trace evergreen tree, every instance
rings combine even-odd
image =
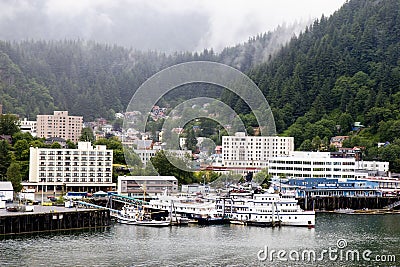
[[[20,166],[18,162],[13,161],[9,166],[7,169],[6,176],[8,181],[11,181],[12,184],[15,192],[20,192],[22,189],[22,183],[21,185],[22,180],[22,176],[20,170]]]

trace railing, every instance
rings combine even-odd
[[[395,202],[389,205],[384,207],[386,209],[392,209],[396,207],[400,206],[400,201],[396,201],[398,202]]]

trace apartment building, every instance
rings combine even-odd
[[[29,183],[22,183],[28,188],[35,188],[36,192],[40,191],[43,185],[44,191],[81,191],[94,192],[100,190],[112,190],[117,185],[112,182],[112,173],[113,151],[107,150],[105,146],[100,145],[93,147],[90,142],[78,142],[78,149],[70,149],[30,148]]]
[[[66,140],[70,140],[77,143],[81,135],[83,124],[83,116],[69,116],[67,111],[54,111],[54,115],[37,115],[37,124],[36,126],[37,136],[41,138],[59,137]]]
[[[239,132],[232,136],[222,136],[222,145],[223,165],[229,170],[233,170],[240,173],[241,172],[246,173],[246,170],[258,171],[267,167],[268,165],[268,161],[272,158],[286,156],[294,151],[294,137],[262,136],[246,136],[244,132]]]

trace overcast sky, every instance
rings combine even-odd
[[[341,7],[346,0],[0,0],[0,39],[13,40],[36,39],[74,39],[78,38],[127,46],[142,50],[156,50],[168,52],[175,51],[198,51],[204,48],[213,48],[218,51],[227,46],[232,46],[245,41],[251,36],[261,33],[271,31],[279,25],[320,18],[322,14],[328,16]]]

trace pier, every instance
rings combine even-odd
[[[316,197],[300,198],[299,203],[302,209],[309,210],[322,210],[331,211],[337,209],[352,209],[356,210],[361,209],[392,209],[399,208],[399,205],[395,205],[400,201],[400,197],[345,197],[331,196],[329,197]]]
[[[0,210],[0,236],[5,235],[13,235],[34,233],[84,229],[108,227],[111,223],[110,211],[106,209],[89,208],[91,209],[56,207],[58,206],[34,206],[34,212],[9,212],[4,209]]]

